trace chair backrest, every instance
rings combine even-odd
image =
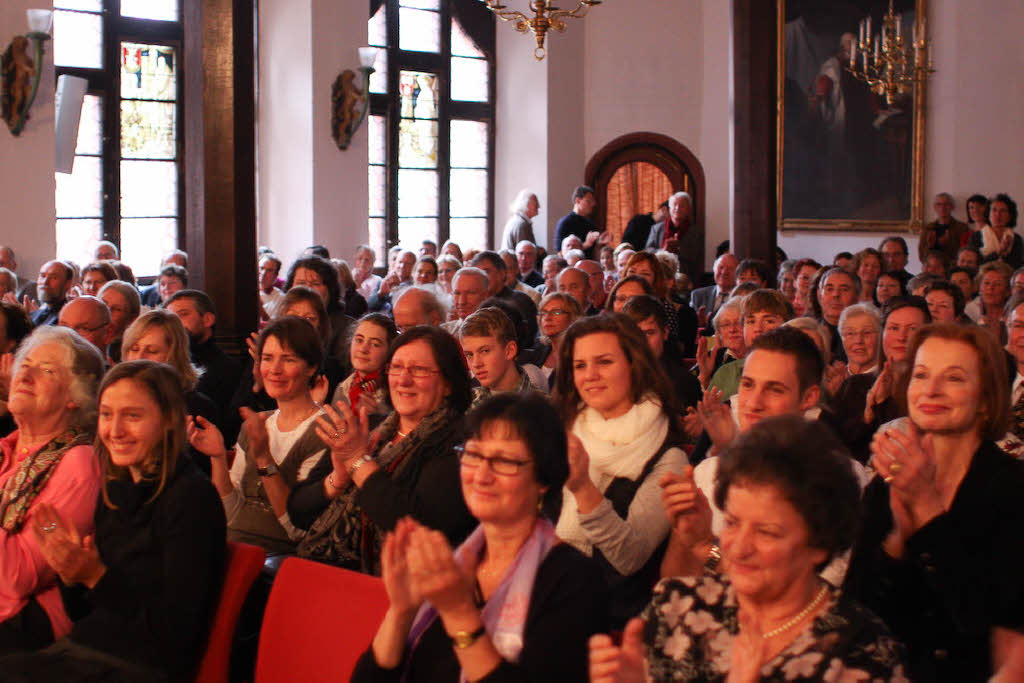
[[[204,653],[195,678],[196,683],[228,683],[230,657],[235,629],[244,602],[249,591],[262,568],[265,558],[264,549],[248,544],[228,542],[226,574]]]
[[[280,681],[348,681],[359,657],[369,645],[389,605],[383,582],[378,578],[290,556],[281,565],[271,590],[261,629],[255,676],[256,683],[276,683]]]

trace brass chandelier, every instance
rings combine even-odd
[[[883,16],[881,30],[877,37],[872,35],[871,16],[867,17],[860,22],[858,37],[850,45],[848,71],[878,95],[884,95],[889,106],[893,105],[899,97],[908,94],[914,86],[925,81],[933,71],[930,51],[926,36],[926,20],[924,16],[916,16],[909,48],[905,45],[902,27],[902,15],[894,13],[893,0],[890,0],[888,12]]]
[[[546,34],[550,31],[564,32],[566,29],[565,18],[583,18],[591,7],[601,4],[602,0],[579,0],[576,7],[571,10],[563,10],[552,5],[551,0],[531,0],[530,7],[534,14],[532,19],[521,12],[509,9],[498,0],[480,0],[501,20],[514,23],[514,28],[521,33],[532,32],[536,38],[537,46],[534,52],[535,58],[539,61],[544,59],[546,52],[544,45]]]

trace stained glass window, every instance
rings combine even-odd
[[[385,248],[398,244],[417,248],[422,238],[441,242],[450,237],[463,242],[463,248],[487,247],[493,195],[489,148],[493,110],[490,98],[494,43],[493,23],[462,27],[454,18],[460,9],[476,8],[478,0],[403,0],[382,3],[367,23],[369,44],[383,47],[380,64],[390,70],[371,84],[369,139],[369,238],[383,264]],[[397,37],[397,44],[388,43],[388,36]]]
[[[56,176],[56,192],[58,252],[81,263],[89,261],[97,239],[108,239],[121,246],[122,257],[131,264],[137,277],[156,275],[163,254],[177,246],[180,224],[179,206],[180,186],[180,49],[183,39],[179,0],[55,0],[54,51],[57,75],[70,72],[89,81],[80,124],[73,174]],[[103,62],[105,36],[114,43],[116,58],[109,63]]]
[[[176,99],[175,52],[174,47],[131,43],[123,43],[121,50],[121,98],[172,101]]]
[[[122,156],[130,158],[152,158],[173,159],[176,155],[176,105],[171,103],[130,101],[124,100],[121,104],[121,126]]]

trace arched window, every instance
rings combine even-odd
[[[184,231],[181,208],[184,204],[182,119],[183,115],[183,22],[180,0],[54,0],[54,52],[55,74],[79,76],[88,80],[72,174],[56,174],[56,230],[57,256],[81,263],[91,262],[95,241],[105,238],[120,246],[122,259],[131,264],[137,276],[156,275],[163,255],[178,246]]]
[[[634,215],[651,212],[675,192],[686,191],[693,198],[692,215],[693,225],[704,231],[704,174],[701,164],[687,148],[672,138],[652,133],[633,133],[613,140],[592,157],[586,168],[585,177],[588,184],[596,190],[597,204],[595,220],[598,227],[611,233],[610,245],[617,245],[628,222]]]
[[[416,249],[425,238],[441,243],[450,238],[467,247],[488,247],[493,208],[494,68],[495,26],[490,12],[477,0],[371,0],[371,13],[368,26],[369,44],[382,48],[371,82],[370,115],[368,119],[369,151],[369,242],[377,252],[378,266],[386,263],[386,250],[397,243]]]

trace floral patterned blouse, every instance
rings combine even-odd
[[[719,574],[706,573],[702,577],[663,578],[655,588],[652,600],[642,615],[645,622],[644,638],[650,677],[655,681],[725,681],[730,666],[732,642],[739,630],[738,604],[731,583]],[[884,624],[869,611],[849,600],[839,600],[839,590],[833,588],[828,609],[819,616],[761,670],[761,681],[889,682],[898,683],[908,681],[904,674],[902,646],[892,638]]]

